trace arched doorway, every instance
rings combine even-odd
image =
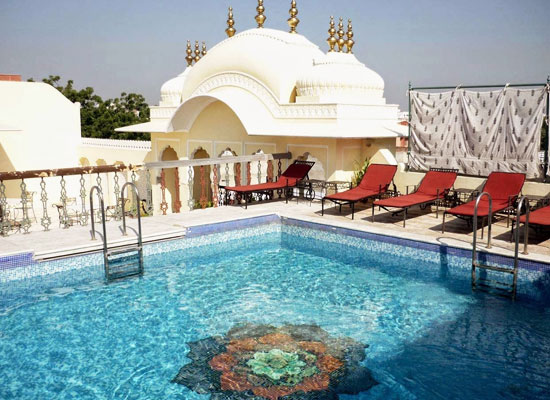
[[[177,168],[164,168],[161,172],[161,181],[164,180],[164,191],[161,184],[162,195],[161,206],[161,210],[164,215],[169,208],[172,213],[179,213],[181,208],[181,203],[179,189],[179,176]],[[178,160],[179,158],[176,151],[172,147],[168,146],[164,150],[161,157],[161,161],[171,161]]]
[[[211,166],[198,166],[194,168],[193,196],[195,203],[195,208],[203,208],[203,209],[212,204],[211,179],[210,175],[211,171]],[[201,159],[210,158],[208,152],[201,147],[199,147],[191,154],[191,159]]]

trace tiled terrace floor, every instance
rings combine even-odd
[[[406,228],[402,228],[402,214],[395,216],[383,210],[375,212],[375,223],[371,222],[371,205],[360,204],[353,221],[349,207],[344,207],[342,214],[338,214],[338,209],[328,205],[323,218],[321,214],[321,205],[319,201],[309,202],[300,198],[299,202],[294,200],[287,204],[283,201],[252,203],[248,208],[233,206],[209,209],[170,215],[149,217],[142,220],[145,241],[162,239],[184,235],[186,227],[276,213],[283,217],[294,218],[360,230],[432,242],[438,242],[458,247],[471,248],[472,230],[464,221],[448,216],[445,235],[441,233],[442,216],[436,217],[435,212],[415,208],[410,210]],[[48,232],[36,231],[26,235],[18,233],[5,237],[0,237],[0,255],[33,250],[37,258],[47,258],[67,254],[101,249],[101,240],[90,241],[90,230],[89,226],[75,226],[68,229],[55,228]],[[529,258],[550,262],[550,230],[537,234],[531,229],[529,239]],[[498,219],[493,226],[493,252],[508,255],[513,255],[513,245],[510,241],[510,228],[506,228],[506,219]],[[137,226],[136,220],[128,220],[130,237],[122,237],[120,227],[122,223],[114,221],[108,223],[108,242],[121,244],[125,241],[134,239],[131,228]],[[479,248],[484,248],[485,242],[480,240]],[[96,231],[101,229],[96,224]]]

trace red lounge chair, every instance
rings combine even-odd
[[[339,205],[341,213],[342,205],[350,204],[352,211],[352,221],[354,218],[354,207],[356,202],[365,200],[372,197],[380,198],[382,194],[386,193],[393,178],[397,170],[397,166],[393,165],[375,164],[370,164],[358,186],[346,191],[326,196],[322,199],[322,215],[324,215],[324,205],[325,199],[329,200]]]
[[[245,198],[245,208],[247,208],[249,197],[254,193],[265,195],[272,197],[273,191],[281,189],[285,192],[286,202],[290,196],[289,189],[294,187],[303,179],[307,177],[309,172],[313,166],[315,162],[295,160],[294,163],[289,166],[276,182],[270,182],[252,185],[230,187],[226,187],[226,201],[229,192],[234,192],[241,195]]]
[[[550,227],[550,205],[538,209],[529,213],[529,225],[536,225],[541,227],[543,226]],[[520,223],[525,223],[526,219],[525,214],[520,217]]]
[[[435,169],[427,172],[420,184],[418,188],[414,193],[386,199],[380,200],[373,203],[372,210],[372,219],[374,223],[374,207],[378,206],[387,210],[387,207],[402,209],[396,212],[404,211],[403,227],[405,227],[408,208],[415,206],[426,206],[435,202],[438,206],[438,201],[444,198],[452,187],[457,177],[457,170],[452,170]],[[436,217],[438,214],[438,209],[436,209]]]
[[[491,196],[492,202],[492,214],[504,211],[508,211],[514,204],[522,189],[525,179],[525,174],[520,173],[492,172],[488,177],[486,182],[482,191],[487,193]],[[450,209],[444,212],[443,216],[442,233],[444,233],[445,225],[445,215],[448,213],[463,218],[473,218],[477,199]],[[489,213],[489,201],[486,195],[479,201],[477,216],[483,219],[488,217]],[[484,226],[482,221],[482,227]]]

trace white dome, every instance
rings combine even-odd
[[[224,40],[209,50],[207,54],[195,65],[187,80],[184,91],[184,99],[190,97],[196,89],[208,79],[221,74],[234,73],[241,74],[252,77],[266,86],[281,103],[288,103],[293,96],[297,77],[310,68],[315,58],[322,57],[324,53],[314,44],[302,35],[266,28],[246,30],[230,38]]]
[[[161,90],[161,95],[160,106],[179,106],[182,101],[182,95],[186,79],[192,67],[187,67],[183,72],[176,77],[169,80],[162,85]]]
[[[296,85],[298,102],[319,102],[326,103],[339,102],[355,104],[386,104],[383,97],[384,87],[384,81],[381,76],[358,61],[353,54],[334,52],[330,52],[322,58],[314,60],[313,66],[297,79]]]

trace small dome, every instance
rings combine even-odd
[[[176,77],[169,80],[162,85],[161,90],[161,95],[160,106],[179,106],[182,101],[182,95],[186,79],[192,67],[188,67],[180,74]]]
[[[358,61],[353,54],[334,52],[330,52],[322,58],[314,60],[313,66],[304,74],[298,78],[296,85],[298,102],[340,102],[356,104],[386,104],[383,97],[384,87],[384,81],[381,76]]]

